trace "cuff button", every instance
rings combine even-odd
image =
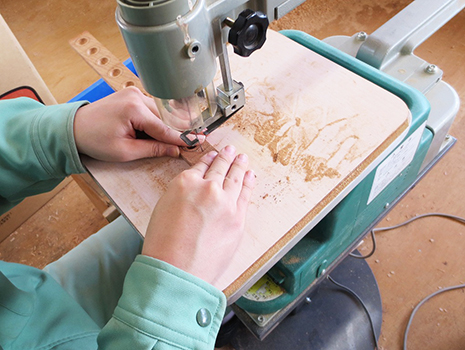
[[[198,310],[196,317],[197,322],[201,327],[205,327],[211,324],[211,314],[208,309],[202,308]]]

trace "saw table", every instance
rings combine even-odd
[[[459,281],[456,272],[460,270],[460,229],[446,220],[432,219],[419,222],[397,231],[379,235],[377,252],[373,258],[368,259],[380,285],[383,298],[383,307],[388,311],[383,316],[383,329],[380,339],[380,345],[399,348],[405,321],[413,305],[430,292]],[[114,3],[98,5],[88,11],[88,4],[77,0],[67,12],[51,3],[42,7],[19,5],[3,7],[2,14],[12,26],[20,41],[30,55],[57,98],[63,102],[93,82],[95,78],[90,69],[85,69],[76,54],[63,45],[63,37],[68,38],[85,29],[89,30],[111,48],[120,58],[128,56],[113,20]],[[375,4],[369,1],[325,2],[308,1],[273,28],[277,29],[297,28],[321,38],[337,34],[351,35],[362,29],[369,34],[411,1],[382,1]],[[463,162],[463,146],[459,141],[452,151],[428,175],[383,221],[384,225],[394,224],[419,213],[438,211],[461,214],[459,204],[463,194]],[[417,50],[417,54],[444,70],[445,79],[455,87],[459,94],[463,95],[463,66],[459,64],[463,56],[463,13],[436,34]],[[439,313],[438,308],[445,307],[441,299],[432,302],[425,311],[418,316],[412,346],[447,348],[460,347],[460,315],[453,307],[456,298],[452,295],[446,299],[449,313]],[[453,134],[459,138],[463,135],[463,109],[458,116],[452,130]],[[30,32],[44,31],[50,34],[32,41]],[[46,23],[60,22],[65,30],[59,33]],[[440,327],[435,323],[428,325],[425,320],[437,316]],[[99,84],[98,90],[112,90],[103,84]],[[50,57],[54,57],[54,64],[50,66]],[[35,14],[21,17],[20,13]],[[363,318],[364,326],[368,327],[367,320]],[[362,251],[371,244],[362,245]],[[17,254],[9,254],[18,260]],[[442,104],[443,98],[435,99]],[[384,212],[384,206],[378,206]],[[62,223],[62,230],[67,227]],[[392,270],[396,274],[390,276]]]
[[[315,52],[278,33],[270,31],[268,40],[263,49],[247,60],[232,56],[230,66],[246,87],[247,104],[236,116],[209,136],[208,140],[217,150],[228,144],[234,144],[239,151],[249,155],[251,166],[257,173],[258,181],[248,213],[245,236],[231,262],[215,286],[224,291],[230,303],[234,302],[276,263],[374,169],[408,134],[413,132],[411,114],[407,105],[401,98]],[[124,164],[114,164],[84,159],[85,166],[129,221],[143,235],[147,226],[151,211],[171,179],[188,166],[183,160],[163,159],[147,159]],[[315,259],[314,278],[332,261],[326,258],[320,261]],[[420,136],[425,124],[416,120],[414,127]],[[411,147],[415,150],[418,143],[418,136]],[[413,109],[419,108],[416,102],[406,101],[414,104]],[[88,98],[85,94],[76,98]]]

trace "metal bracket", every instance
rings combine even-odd
[[[412,54],[415,49],[459,12],[465,5],[465,0],[416,0],[369,36],[365,42],[361,45],[356,57],[378,69],[385,71],[387,66],[400,55],[404,56]]]
[[[458,96],[454,89],[441,80],[443,73],[440,68],[414,55],[412,51],[465,7],[465,0],[416,0],[369,36],[363,32],[356,33],[352,37],[342,36],[336,36],[324,39],[325,42],[383,71],[389,75],[417,89],[426,96],[431,106],[431,111],[426,125],[434,134],[433,140],[422,166],[422,170],[442,149],[444,140],[457,113],[460,105]]]
[[[443,73],[440,68],[414,55],[413,51],[422,43],[465,7],[465,0],[416,0],[409,5],[370,35],[363,32],[357,33],[351,37],[340,36],[330,37],[323,41],[353,56],[370,65],[383,71],[397,79],[406,83],[424,93],[430,90],[442,77]]]
[[[225,122],[245,105],[245,93],[243,84],[232,80],[232,87],[231,91],[226,91],[223,84],[217,87],[217,101],[219,109],[213,117],[206,119],[205,123],[198,128],[187,130],[181,134],[181,139],[185,142],[188,147],[193,147],[199,142],[197,137],[193,140],[188,139],[188,135],[193,133],[198,134],[208,135]]]

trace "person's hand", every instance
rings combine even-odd
[[[179,146],[186,146],[180,138],[180,133],[168,127],[159,119],[156,104],[152,99],[144,95],[136,87],[130,87],[110,95],[103,99],[79,108],[75,116],[74,127],[75,142],[79,152],[99,160],[110,161],[128,161],[142,158],[167,156],[174,157],[179,157]],[[136,139],[136,130],[144,132],[154,139]]]
[[[236,152],[233,146],[227,146],[218,153],[211,152],[202,157],[200,161],[190,169],[183,172],[173,179],[166,192],[157,203],[148,226],[142,253],[166,262],[194,275],[212,284],[220,273],[226,269],[242,237],[247,208],[255,182],[255,176],[253,171],[248,170],[248,157],[243,154],[236,156]]]

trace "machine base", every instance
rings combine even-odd
[[[333,284],[327,278],[310,291],[310,303],[302,303],[296,307],[297,312],[292,313],[271,330],[267,331],[264,339],[260,341],[235,317],[237,321],[237,331],[230,342],[236,350],[261,349],[271,350],[278,349],[317,349],[321,350],[344,349],[354,349],[361,350],[374,348],[374,342],[368,318],[363,308],[355,298]],[[335,281],[353,290],[365,303],[374,323],[376,333],[379,337],[382,321],[382,306],[378,288],[374,275],[365,260],[357,259],[347,256],[329,274]],[[428,172],[452,147],[457,140],[449,134],[444,141],[440,151],[432,161],[420,171],[416,180],[387,207],[360,236],[355,242],[356,244],[380,222],[389,212]],[[252,322],[248,322],[249,326],[254,327],[254,332],[260,334],[258,327]],[[350,246],[348,252],[353,250]]]
[[[326,279],[321,283],[317,289],[310,297],[310,302],[305,302],[292,314],[285,319],[261,342],[240,322],[236,335],[232,338],[231,343],[235,350],[249,350],[313,349],[326,350],[343,349],[372,350],[375,346],[368,317],[363,308],[355,298]],[[382,320],[382,304],[376,280],[368,264],[363,260],[347,257],[329,275],[336,281],[353,290],[364,302],[374,322],[376,333],[379,337]]]

